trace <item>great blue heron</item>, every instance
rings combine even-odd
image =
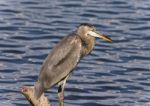
[[[49,88],[50,88],[55,85],[58,84],[59,86],[58,90],[59,106],[63,106],[64,92],[64,87],[68,78],[73,70],[79,62],[81,58],[89,54],[92,50],[95,44],[95,37],[98,37],[110,42],[112,42],[112,41],[109,37],[102,35],[104,34],[97,33],[93,25],[87,23],[83,23],[73,32],[67,36],[62,39],[51,51],[48,55],[43,64],[39,74],[37,82],[35,84],[35,96],[37,99],[41,96],[43,92]]]

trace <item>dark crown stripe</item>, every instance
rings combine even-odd
[[[81,23],[80,26],[86,26],[93,27],[93,25],[88,23]]]

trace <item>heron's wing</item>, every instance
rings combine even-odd
[[[77,43],[77,39],[78,40],[76,36],[68,36],[66,37],[59,42],[52,50],[49,54],[45,61],[46,62],[50,63],[48,64],[51,65],[56,65],[60,63],[63,59],[65,59],[66,56],[73,50]],[[77,44],[80,45],[80,44],[81,43]],[[43,66],[45,64],[44,62]]]
[[[81,41],[78,36],[67,36],[55,46],[47,57],[45,61],[42,66],[39,77],[40,83],[41,81],[46,88],[51,86],[59,82],[60,81],[72,71],[75,67],[79,61],[80,60],[81,48]]]

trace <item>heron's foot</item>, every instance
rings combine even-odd
[[[64,88],[63,90],[61,84],[58,89],[58,96],[59,106],[64,106]]]
[[[58,94],[59,104],[59,106],[64,106],[64,96],[63,98],[62,94]]]
[[[61,82],[60,82],[58,90],[58,94],[59,106],[64,106],[64,90],[66,82],[66,81],[69,77],[71,75],[66,76]]]

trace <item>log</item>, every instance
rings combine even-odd
[[[30,103],[32,106],[51,106],[51,105],[48,99],[47,100],[47,96],[46,98],[44,95],[43,93],[42,96],[37,100],[34,96],[34,86],[22,86],[21,88],[21,92],[26,98]]]

